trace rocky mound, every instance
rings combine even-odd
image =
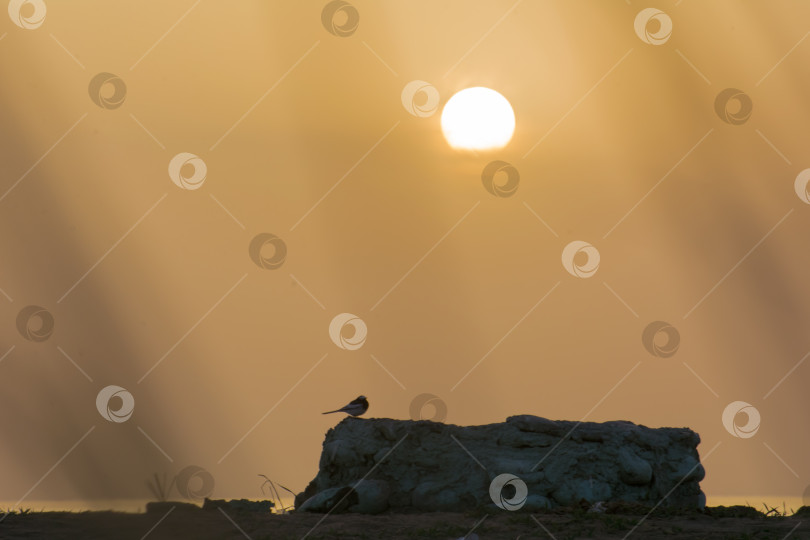
[[[295,505],[298,511],[379,513],[385,511],[466,511],[481,505],[508,510],[527,510],[617,501],[674,507],[701,509],[706,502],[698,483],[705,475],[697,450],[700,435],[687,428],[649,428],[624,421],[594,422],[553,421],[533,415],[510,416],[504,423],[475,426],[460,426],[427,421],[347,418],[326,433],[317,476],[296,496]]]

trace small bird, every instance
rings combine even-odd
[[[365,413],[369,407],[369,403],[366,397],[361,395],[342,408],[337,410],[321,413],[324,414],[329,414],[339,412],[344,412],[352,416],[359,416]]]

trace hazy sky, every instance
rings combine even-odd
[[[809,5],[805,2],[584,2],[354,1],[329,17],[327,1],[47,2],[23,5],[21,17],[0,16],[0,232],[0,405],[0,500],[147,498],[146,479],[193,465],[210,472],[217,497],[259,497],[260,472],[299,492],[316,473],[324,432],[340,418],[320,415],[364,393],[372,404],[367,416],[409,419],[412,399],[429,392],[446,404],[446,422],[464,425],[499,422],[516,413],[571,420],[627,420],[653,427],[688,426],[701,434],[708,496],[760,494],[800,496],[810,482],[808,366],[810,303],[807,194],[795,180],[808,166]],[[510,100],[516,116],[515,136],[504,149],[475,153],[450,149],[440,131],[441,108],[454,93],[469,86],[489,86]],[[520,176],[515,193],[499,198],[485,189],[481,171],[494,159],[509,163]],[[330,339],[329,324],[341,313],[354,314],[368,330],[360,348],[341,348]],[[435,110],[424,110],[425,95],[414,96],[417,116],[403,106],[402,90],[413,80],[426,81],[441,97]],[[97,407],[97,395],[112,384],[112,411],[132,396],[133,415],[108,422]],[[287,250],[249,250],[257,235]],[[563,250],[577,240],[586,248],[563,266]],[[645,347],[643,330],[658,320],[670,325],[661,329]]]

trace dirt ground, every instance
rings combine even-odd
[[[645,518],[645,512],[589,513],[576,509],[550,511],[543,513],[495,512],[491,509],[468,513],[431,513],[366,515],[293,513],[285,515],[198,509],[168,503],[164,508],[146,513],[90,512],[37,512],[8,514],[0,523],[0,539],[141,539],[158,540],[169,539],[232,540],[248,538],[253,540],[322,539],[432,539],[455,540],[474,531],[481,540],[500,539],[552,539],[556,540],[629,538],[641,540],[686,539],[727,540],[810,540],[810,509],[805,507],[795,515],[784,517],[765,517],[747,509],[710,508],[705,512],[686,515],[669,515],[659,512]]]

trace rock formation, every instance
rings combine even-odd
[[[529,415],[511,416],[503,423],[475,426],[460,426],[423,420],[365,419],[348,417],[326,433],[318,474],[294,501],[298,511],[379,513],[385,511],[465,511],[481,506],[531,510],[588,503],[619,501],[658,505],[694,509],[706,504],[698,483],[705,475],[696,447],[701,442],[698,434],[687,428],[649,428],[622,420],[603,423],[556,421]]]

